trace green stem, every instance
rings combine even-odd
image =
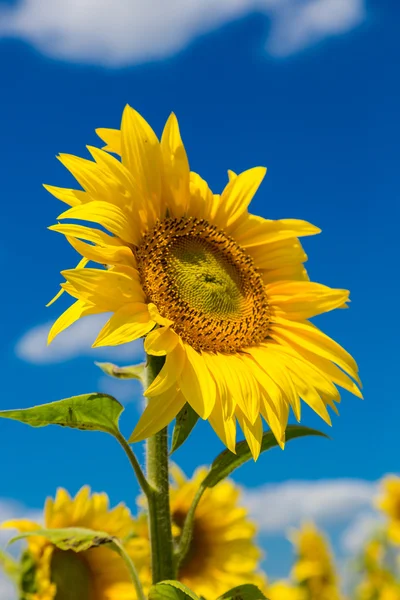
[[[115,550],[121,557],[124,560],[127,567],[136,591],[137,599],[140,600],[147,600],[143,590],[141,582],[135,567],[131,559],[127,553],[123,546],[119,541],[115,539],[112,543]]]
[[[171,580],[175,578],[175,571],[169,493],[169,473],[168,450],[168,439],[167,428],[165,428],[147,440],[147,477],[151,490],[149,501],[149,515],[152,558],[152,572],[153,584],[166,580]],[[146,388],[150,385],[160,371],[164,363],[165,358],[148,355],[146,369]]]
[[[124,450],[128,458],[137,478],[139,484],[143,492],[148,500],[151,495],[152,491],[150,486],[146,478],[136,457],[128,443],[122,435],[118,432],[119,433],[114,433],[114,435]]]
[[[202,496],[206,489],[203,485],[200,485],[199,489],[198,489],[187,514],[182,531],[180,539],[179,546],[176,552],[176,558],[177,568],[179,569],[185,558],[190,548],[190,544],[192,539],[193,531],[193,525],[195,512]]]

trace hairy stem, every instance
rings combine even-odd
[[[148,500],[152,492],[151,488],[134,453],[126,440],[123,435],[119,433],[114,435],[124,450],[127,456],[134,471],[139,484],[143,492]]]
[[[149,515],[152,558],[152,572],[153,584],[166,580],[175,579],[175,572],[171,520],[169,494],[169,473],[167,428],[165,428],[147,440],[147,479],[151,489],[149,501]],[[164,363],[164,357],[157,357],[148,355],[146,370],[146,387],[150,385],[160,371]]]

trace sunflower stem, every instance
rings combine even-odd
[[[150,486],[134,453],[126,440],[123,435],[119,433],[114,433],[114,435],[124,450],[127,456],[134,471],[139,484],[143,492],[148,500],[152,492],[151,486]]]
[[[198,489],[187,514],[183,527],[178,547],[175,554],[177,569],[180,567],[188,553],[192,539],[194,518],[195,512],[202,496],[206,489],[206,486],[200,485],[199,489]]]
[[[149,515],[152,558],[152,574],[153,584],[166,580],[171,580],[175,578],[175,570],[171,521],[169,493],[169,480],[168,437],[167,428],[165,428],[147,440],[147,478],[151,491],[148,503],[149,507]],[[146,387],[150,385],[160,371],[164,363],[165,358],[148,355],[146,369]]]

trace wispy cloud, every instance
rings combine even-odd
[[[141,340],[113,348],[104,348],[92,349],[91,346],[108,317],[104,315],[94,315],[82,319],[63,332],[54,340],[50,346],[47,345],[47,337],[52,323],[50,322],[36,326],[26,332],[16,344],[15,351],[18,357],[27,362],[40,365],[63,362],[74,358],[86,356],[93,360],[104,358],[110,361],[121,361],[133,363],[140,362],[143,358],[143,345]]]
[[[341,539],[341,545],[345,552],[351,555],[357,554],[361,549],[365,543],[380,527],[384,521],[383,517],[375,511],[369,511],[361,512],[350,524],[343,533]]]
[[[284,533],[291,527],[296,526],[307,520],[311,520],[322,526],[334,523],[349,523],[359,515],[361,511],[368,509],[377,491],[377,483],[353,479],[337,479],[335,480],[300,481],[291,481],[280,484],[270,484],[256,488],[245,490],[244,500],[249,509],[250,513],[258,525],[261,533],[269,534]]]
[[[365,16],[365,0],[169,0],[150,0],[146,2],[139,0],[18,0],[16,4],[2,7],[0,14],[0,37],[18,38],[28,42],[48,56],[65,60],[111,66],[121,66],[169,57],[186,47],[192,40],[223,25],[252,13],[261,13],[268,17],[270,24],[265,50],[271,55],[278,57],[286,56],[330,37],[350,31],[362,22]]]

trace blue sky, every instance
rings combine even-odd
[[[68,303],[66,298],[46,310],[45,305],[60,283],[60,270],[74,266],[76,258],[64,240],[46,229],[63,209],[40,185],[44,183],[69,186],[73,181],[54,157],[59,151],[86,156],[85,144],[98,145],[95,127],[118,127],[123,107],[127,102],[141,112],[159,133],[170,111],[177,113],[192,168],[206,178],[215,192],[225,185],[227,168],[238,171],[265,164],[269,172],[252,205],[252,211],[268,218],[294,217],[308,220],[320,226],[323,234],[305,240],[310,276],[317,282],[351,289],[352,308],[317,318],[316,323],[357,357],[364,385],[364,403],[344,392],[340,417],[334,417],[330,441],[315,439],[294,442],[283,452],[276,450],[237,471],[236,480],[246,488],[246,498],[263,524],[262,542],[269,553],[265,566],[272,575],[283,575],[290,561],[283,530],[306,516],[313,516],[333,534],[338,553],[345,555],[345,536],[375,517],[368,507],[378,479],[385,473],[398,471],[400,405],[397,400],[398,318],[391,305],[398,292],[398,141],[400,137],[398,68],[400,49],[397,39],[400,8],[396,2],[364,3],[360,0],[330,0],[273,2],[218,0],[212,13],[202,10],[186,15],[178,0],[172,18],[150,13],[141,20],[126,24],[125,3],[119,0],[111,18],[121,27],[107,28],[107,0],[98,15],[75,14],[77,4],[57,2],[51,18],[40,13],[36,0],[23,3],[0,2],[0,98],[3,226],[0,241],[4,278],[1,299],[2,408],[24,407],[90,391],[114,392],[126,405],[121,427],[129,435],[141,410],[139,385],[104,378],[92,362],[101,355],[89,349],[97,322],[76,328],[48,352],[43,345],[46,327]],[[15,502],[35,510],[60,484],[74,493],[85,483],[109,493],[113,502],[123,500],[132,505],[138,491],[123,455],[113,440],[104,435],[53,428],[34,430],[14,422],[0,423],[0,447],[3,458],[0,496],[6,509],[18,511]],[[208,464],[222,447],[209,426],[201,423],[176,460],[189,475],[198,464]],[[264,514],[280,503],[283,482],[293,482],[282,524],[275,527]],[[102,353],[102,357],[125,364],[139,359],[138,346]],[[328,429],[306,408],[302,423]],[[293,512],[294,498],[303,498],[303,511]],[[336,502],[334,516],[329,518],[329,502]]]

